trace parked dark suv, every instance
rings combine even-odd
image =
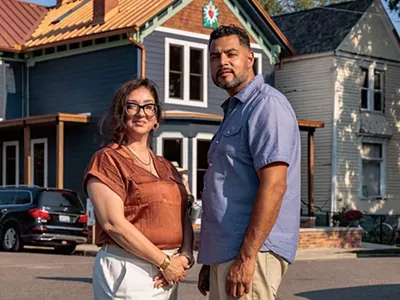
[[[34,186],[12,186],[0,187],[0,236],[1,248],[5,251],[19,251],[25,245],[53,246],[57,253],[68,254],[73,253],[77,244],[86,243],[88,234],[87,223],[87,216],[81,201],[76,192],[69,190],[61,189],[45,188]]]

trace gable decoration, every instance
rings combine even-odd
[[[218,26],[219,9],[216,7],[212,0],[210,0],[208,3],[203,6],[203,27],[208,28],[216,29]]]

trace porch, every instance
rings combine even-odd
[[[56,147],[55,153],[56,161],[55,165],[56,169],[56,182],[55,187],[60,188],[64,188],[64,140],[65,124],[86,124],[90,123],[90,117],[86,115],[62,113],[56,113],[58,114],[43,115],[7,120],[0,122],[0,131],[3,136],[6,131],[11,130],[22,129],[23,133],[22,146],[23,144],[23,184],[30,185],[35,184],[32,180],[32,155],[33,155],[31,139],[31,130],[34,129],[50,128],[55,127],[56,139],[55,143]],[[7,141],[2,140],[3,145],[3,163],[2,167],[3,171],[3,185],[7,184],[6,175],[6,167],[5,163],[7,159],[7,154],[4,152],[6,148],[4,146]],[[19,143],[20,137],[15,137],[17,148],[15,152],[15,172],[19,173]],[[15,184],[20,184],[18,177],[17,175],[15,178]],[[44,160],[43,164],[47,166],[46,157]],[[44,173],[48,172],[47,171],[44,166]]]

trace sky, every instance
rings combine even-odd
[[[385,0],[381,0],[383,4],[387,10],[392,20],[392,22],[398,33],[400,36],[400,18],[396,12],[390,12],[388,8],[387,3]],[[25,0],[23,1],[49,6],[55,5],[56,1],[57,0]]]

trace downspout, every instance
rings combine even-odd
[[[27,76],[26,83],[26,117],[29,117],[30,115],[29,110],[30,112],[30,108],[29,101],[30,103],[29,92],[29,64],[27,61],[26,68],[26,78]]]
[[[141,49],[141,78],[145,78],[145,74],[146,66],[145,64],[146,60],[146,51],[145,46],[141,43],[135,40],[131,34],[128,34],[128,40],[132,42],[133,44]],[[138,30],[138,29],[139,28],[135,29]]]

